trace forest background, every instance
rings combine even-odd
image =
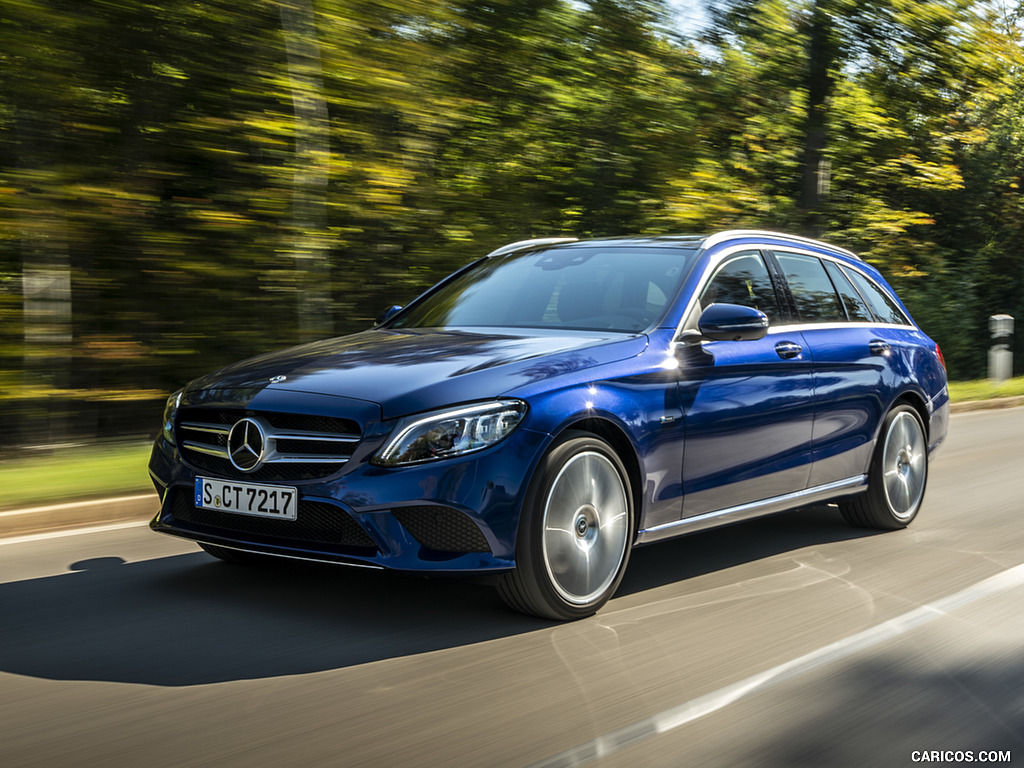
[[[985,376],[989,315],[1005,313],[1024,320],[1024,79],[1019,3],[1008,0],[662,0],[113,0],[0,0],[0,451],[19,445],[156,432],[162,398],[192,377],[239,358],[306,340],[365,329],[384,306],[405,303],[442,276],[505,242],[536,236],[698,233],[733,227],[775,229],[817,236],[855,250],[886,273],[919,323],[943,348],[952,380]]]

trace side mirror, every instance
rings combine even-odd
[[[402,309],[402,307],[398,305],[393,305],[386,308],[377,315],[374,321],[374,327],[377,327],[383,324],[392,318],[396,313]]]
[[[709,306],[701,314],[698,323],[699,330],[703,337],[717,341],[744,341],[761,339],[767,334],[769,322],[767,316],[762,312],[754,308],[739,305],[715,303]]]

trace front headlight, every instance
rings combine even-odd
[[[370,460],[375,465],[390,467],[412,464],[458,456],[484,449],[500,441],[513,431],[526,414],[526,403],[516,400],[504,400],[409,416],[398,421],[390,441]]]
[[[184,391],[180,390],[171,395],[166,402],[163,417],[163,425],[162,430],[163,436],[169,443],[175,443],[174,424],[178,408]]]

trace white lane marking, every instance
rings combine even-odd
[[[29,508],[0,512],[0,518],[19,515],[43,513],[95,506],[107,505],[152,499],[156,503],[159,498],[153,493],[143,494],[92,500]]]
[[[12,537],[0,538],[0,546],[46,540],[87,534],[121,530],[130,528],[147,526],[149,521],[135,521],[130,522],[95,526],[39,533]]]
[[[961,591],[920,607],[895,618],[743,680],[603,735],[534,764],[531,768],[558,768],[581,765],[597,758],[610,755],[636,742],[667,732],[718,711],[746,697],[888,641],[981,599],[1024,585],[1024,563],[977,583]]]

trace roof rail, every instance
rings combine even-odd
[[[762,238],[771,237],[794,241],[798,243],[804,243],[826,248],[838,252],[855,259],[862,260],[858,255],[846,249],[818,240],[801,236],[766,230],[737,230],[720,231],[711,235],[702,243],[705,249],[725,241],[742,237],[751,237]]]
[[[560,243],[575,242],[579,238],[571,237],[548,237],[546,238],[540,238],[530,239],[514,242],[498,248],[489,253],[486,258],[505,254],[523,248],[534,246],[540,246]]]

